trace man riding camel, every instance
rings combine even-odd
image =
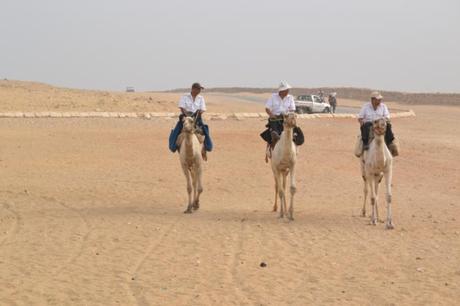
[[[267,127],[268,129],[261,134],[261,136],[267,143],[267,149],[266,160],[268,163],[268,158],[270,155],[270,148],[273,148],[277,141],[278,141],[283,130],[283,115],[296,110],[295,101],[292,95],[289,95],[289,89],[292,88],[287,82],[283,81],[279,85],[277,93],[273,93],[266,103],[265,106],[266,113],[269,115]],[[300,128],[296,127],[294,132],[297,139],[296,144],[300,146],[303,142],[303,135]]]
[[[177,144],[177,140],[183,128],[183,118],[187,116],[194,117],[196,124],[198,133],[205,135],[204,136],[204,142],[202,150],[202,155],[204,160],[207,160],[207,151],[212,151],[213,146],[208,127],[202,120],[202,115],[206,110],[206,106],[204,98],[200,93],[205,88],[199,83],[192,83],[191,92],[182,96],[179,101],[178,106],[181,112],[179,116],[179,120],[176,125],[176,126],[171,132],[169,139],[169,149],[173,152],[181,148]]]
[[[384,136],[385,142],[388,148],[394,157],[398,155],[398,149],[396,145],[393,141],[395,139],[390,121],[390,114],[386,105],[382,103],[383,96],[378,92],[372,92],[371,97],[371,101],[363,105],[358,115],[358,120],[360,124],[362,143],[363,141],[363,149],[364,151],[368,150],[369,146],[369,137],[371,129],[372,129],[373,121],[382,118],[386,119],[387,123],[386,131]]]

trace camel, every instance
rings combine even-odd
[[[386,145],[384,139],[387,124],[385,119],[382,118],[374,121],[372,126],[374,137],[369,146],[369,149],[361,155],[361,170],[364,183],[364,199],[362,211],[362,216],[366,217],[366,201],[369,189],[372,208],[371,219],[371,224],[376,225],[378,218],[378,209],[377,204],[379,184],[384,176],[385,177],[386,191],[387,212],[386,229],[393,229],[394,227],[392,220],[392,212],[391,208],[392,196],[391,186],[392,182],[392,165],[393,157]]]
[[[297,157],[296,147],[293,141],[293,130],[296,125],[296,113],[290,113],[284,116],[283,131],[278,142],[276,143],[271,155],[271,165],[275,181],[275,201],[273,211],[277,212],[277,200],[279,195],[280,203],[280,218],[283,218],[285,213],[287,214],[289,220],[294,220],[293,213],[294,195],[296,191],[295,172],[296,159]],[[286,189],[287,175],[290,174],[290,194],[291,194],[289,211],[287,211],[286,200]]]
[[[184,117],[183,122],[182,137],[180,137],[182,141],[179,153],[181,165],[187,181],[188,205],[184,213],[192,213],[192,210],[199,210],[199,199],[203,190],[202,183],[202,167],[203,161],[201,151],[201,145],[197,135],[195,134],[196,128],[194,119],[190,117]],[[192,189],[193,191],[193,199],[192,196]]]

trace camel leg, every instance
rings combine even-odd
[[[292,166],[290,170],[290,203],[289,214],[289,218],[292,222],[294,220],[293,216],[294,206],[294,196],[296,192],[295,170],[295,166]]]
[[[381,177],[377,179],[377,175],[375,181],[375,202],[376,218],[377,222],[382,223],[383,223],[379,216],[379,202],[378,197],[380,181],[381,181]]]
[[[392,193],[391,189],[392,175],[392,170],[391,165],[390,167],[384,175],[385,175],[386,192],[387,212],[386,229],[394,229],[394,226],[392,220],[392,210],[391,206],[392,202]]]
[[[288,214],[287,205],[286,185],[287,183],[287,172],[285,171],[281,173],[283,184],[283,188],[282,188],[284,192],[284,200],[282,204],[283,206],[284,204],[284,210],[286,214]]]
[[[196,189],[197,191],[196,198],[193,204],[193,208],[196,210],[198,210],[200,206],[199,201],[200,196],[203,191],[202,182],[202,169],[200,168],[197,169],[196,180]]]
[[[365,173],[364,162],[363,156],[361,156],[361,171],[363,182],[363,193],[364,195],[362,213],[361,211],[361,216],[364,217],[366,216],[366,205],[368,193],[368,184]]]
[[[268,163],[268,162],[271,157],[270,146],[271,145],[267,143],[267,145],[265,153],[265,162]]]
[[[196,169],[193,167],[192,166],[191,172],[192,186],[193,190],[192,203],[192,209],[195,204],[197,192],[196,175]]]
[[[282,191],[281,185],[279,189],[280,205],[280,213],[279,218],[283,218],[284,217],[285,209],[284,200],[285,202],[285,193],[283,189]]]
[[[363,177],[363,196],[364,194],[363,205],[361,215],[363,217],[367,216],[366,215],[366,204],[368,193],[368,184],[366,180],[366,178],[363,174],[362,179]]]
[[[277,211],[278,191],[278,187],[276,182],[276,178],[275,180],[275,199],[273,208],[273,212],[276,212]]]
[[[281,173],[278,171],[274,171],[274,174],[277,188],[279,197],[280,199],[280,213],[279,217],[282,218],[284,217],[284,208],[283,204],[284,198],[284,191],[282,188],[283,186],[281,180]]]
[[[372,208],[371,219],[371,223],[372,225],[376,225],[376,213],[377,215],[376,208],[376,202],[375,183],[375,178],[374,176],[370,176],[369,184],[370,190],[371,204]]]
[[[186,213],[191,213],[192,211],[192,188],[191,175],[189,171],[186,166],[183,166],[183,171],[187,181],[187,186],[188,200],[188,204],[187,209],[183,212]]]

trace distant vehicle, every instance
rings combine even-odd
[[[330,113],[331,109],[331,105],[316,95],[300,95],[295,99],[296,112],[300,114],[305,113]]]
[[[130,86],[129,86],[127,87],[126,88],[126,92],[135,92],[135,91],[134,87]]]

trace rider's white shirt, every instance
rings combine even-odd
[[[374,108],[371,102],[367,102],[369,103],[364,104],[361,109],[358,115],[358,118],[363,119],[365,123],[366,122],[371,122],[378,119],[383,118],[390,119],[390,114],[386,105],[382,103],[381,102],[375,111]]]
[[[275,115],[286,114],[284,113],[296,111],[295,110],[295,103],[294,99],[292,95],[288,95],[283,99],[282,100],[278,93],[274,93],[267,101],[265,106]]]
[[[187,112],[191,112],[194,113],[198,110],[205,111],[206,109],[205,101],[203,96],[199,95],[196,96],[194,101],[192,96],[189,92],[189,94],[186,94],[181,97],[178,105],[180,108],[184,108]]]

